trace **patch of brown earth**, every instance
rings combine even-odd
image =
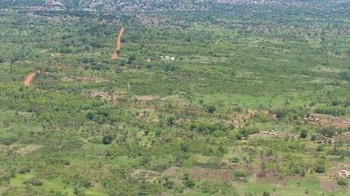
[[[143,180],[148,182],[152,182],[151,183],[157,180],[160,175],[160,173],[154,171],[148,170],[137,169],[136,171],[131,174],[131,177],[136,180],[141,180],[141,181]]]
[[[152,101],[158,99],[160,98],[156,96],[154,96],[148,95],[145,95],[141,96],[136,96],[136,99],[140,101]]]
[[[175,167],[173,166],[166,169],[166,170],[162,172],[162,176],[175,176],[178,169],[178,167]]]
[[[30,86],[36,75],[36,72],[33,72],[29,74],[29,76],[28,74],[26,78],[23,82],[24,86]]]
[[[108,81],[108,80],[102,78],[96,77],[64,77],[60,80],[66,82],[72,82],[76,81],[81,82],[91,82],[100,83]]]
[[[27,146],[26,146],[17,150],[16,153],[17,153],[22,156],[28,155],[29,154],[43,147],[39,145],[37,145],[32,144]]]
[[[121,44],[121,40],[124,33],[124,27],[122,27],[118,34],[116,45],[116,47],[115,51],[111,56],[112,59],[117,59],[119,56],[120,51],[122,46]]]
[[[337,183],[333,181],[322,181],[320,184],[320,188],[321,190],[329,192],[336,191],[338,187]]]
[[[304,121],[309,123],[311,124],[318,125],[323,127],[327,127],[344,128],[349,128],[350,126],[350,119],[341,118],[337,117],[327,117],[323,115],[319,114],[314,114],[310,117],[306,118],[304,118]]]
[[[194,167],[188,171],[189,176],[192,178],[198,179],[211,181],[226,182],[228,183],[231,182],[231,174],[230,170],[222,169],[209,169],[197,167]]]

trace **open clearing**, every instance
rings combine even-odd
[[[36,75],[36,72],[33,72],[28,75],[27,76],[23,82],[24,86],[29,86],[33,83],[32,82],[34,79]]]
[[[121,41],[122,37],[124,33],[124,27],[122,27],[118,34],[116,44],[116,48],[114,52],[111,57],[113,58],[111,59],[115,59],[119,58],[119,54],[122,46]]]
[[[29,145],[19,149],[19,150],[16,151],[19,155],[24,156],[29,154],[36,150],[40,149],[41,148],[43,147],[40,145],[30,144],[32,145]]]

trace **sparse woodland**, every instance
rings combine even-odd
[[[192,1],[136,2],[132,5],[126,1],[109,7],[108,1],[100,5],[86,7],[63,0],[64,9],[46,5],[44,1],[0,1],[0,195],[224,195],[345,195],[349,193],[349,178],[342,170],[350,171],[350,4],[348,0],[331,2],[322,0],[255,3],[239,1],[229,4],[225,1],[201,2]],[[125,27],[120,50],[116,51],[116,38],[121,27]],[[30,73],[36,73],[28,85],[22,83]],[[119,57],[112,60],[111,55],[117,52]]]

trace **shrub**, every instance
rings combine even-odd
[[[324,173],[326,171],[325,166],[321,165],[317,165],[319,166],[316,166],[315,171],[318,173]]]
[[[92,183],[88,181],[84,181],[82,184],[82,186],[86,188],[90,188],[92,185]]]
[[[215,112],[216,111],[216,107],[212,105],[210,106],[209,106],[206,108],[207,112],[211,114]]]
[[[323,151],[324,150],[324,146],[323,145],[319,145],[317,148],[317,152]]]
[[[107,135],[103,137],[102,142],[102,143],[106,145],[111,144],[113,138],[112,137],[112,136]]]
[[[341,178],[337,179],[337,184],[341,186],[347,186],[349,184],[347,179],[345,178]]]
[[[311,141],[316,141],[317,140],[317,136],[316,135],[312,135],[311,137]]]
[[[30,184],[34,186],[42,186],[43,184],[44,183],[40,180],[36,178],[32,178],[23,182],[25,184]]]
[[[167,118],[167,125],[170,126],[174,126],[176,123],[176,117],[175,116],[171,116]]]
[[[195,182],[188,177],[190,176],[186,173],[183,178],[184,185],[189,188],[194,188],[195,186]]]
[[[94,114],[90,112],[86,115],[87,119],[92,120],[94,119]]]
[[[265,191],[263,192],[263,196],[270,196],[270,193]]]
[[[336,131],[331,127],[327,128],[324,128],[319,130],[320,133],[324,136],[329,137],[333,137],[335,135]]]
[[[20,175],[21,174],[28,173],[30,172],[30,169],[28,168],[23,168],[19,170]]]
[[[306,138],[308,134],[307,131],[308,130],[302,130],[300,134],[300,138]]]

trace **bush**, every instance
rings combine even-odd
[[[87,119],[92,120],[94,119],[94,114],[90,112],[86,115]]]
[[[308,134],[307,131],[308,130],[302,130],[300,134],[300,138],[306,138]]]
[[[164,186],[168,189],[173,189],[173,188],[175,185],[175,183],[167,178],[165,178],[165,183],[162,185]]]
[[[30,184],[34,186],[42,186],[43,184],[44,183],[40,180],[36,178],[32,178],[23,182],[25,184]]]
[[[102,143],[106,145],[111,144],[113,138],[111,136],[107,135],[103,137],[102,142]]]
[[[315,113],[326,114],[336,116],[341,116],[346,115],[346,109],[341,106],[331,107],[327,107],[323,106],[325,107],[320,107],[315,109]]]
[[[195,182],[188,177],[190,176],[186,173],[183,178],[183,182],[186,187],[190,188],[194,188],[195,186]]]
[[[171,116],[167,118],[167,125],[170,126],[174,126],[176,123],[176,117],[175,116]]]
[[[22,174],[29,173],[30,171],[30,169],[28,168],[23,168],[19,170],[19,173]]]
[[[82,184],[82,186],[86,188],[90,188],[92,185],[92,183],[88,181],[84,181]]]
[[[333,137],[334,136],[336,132],[333,128],[329,127],[330,128],[324,128],[318,131],[324,136],[327,137]]]
[[[325,166],[321,165],[317,165],[319,166],[316,166],[315,171],[318,173],[324,173],[326,171]]]
[[[347,186],[349,183],[347,179],[345,178],[341,178],[337,179],[337,184],[341,186]]]
[[[211,114],[215,112],[216,111],[216,107],[212,105],[210,106],[209,106],[206,108],[207,112]]]
[[[317,136],[316,135],[312,135],[311,137],[311,141],[316,141],[317,140]]]
[[[201,188],[202,192],[207,193],[211,195],[213,195],[219,192],[219,185],[215,183],[208,182],[204,182],[201,186]]]
[[[317,152],[323,151],[324,150],[324,146],[323,145],[319,145],[317,148]]]
[[[270,196],[270,193],[265,191],[263,192],[263,196]]]

